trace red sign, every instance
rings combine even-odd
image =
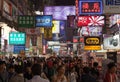
[[[80,1],[79,4],[80,14],[102,14],[102,1]]]
[[[78,27],[83,26],[103,26],[104,24],[104,16],[79,16],[77,22],[77,26],[80,26]]]

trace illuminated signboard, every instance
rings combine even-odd
[[[46,6],[44,9],[44,15],[52,15],[54,20],[67,20],[67,16],[70,15],[75,15],[75,6]]]
[[[84,41],[85,47],[84,45],[84,50],[101,50],[101,41],[100,37],[92,36],[88,36],[84,37]]]
[[[78,30],[80,34],[78,35],[89,36],[98,36],[102,35],[102,27],[98,27],[92,26],[93,27],[89,26],[91,27],[87,26],[83,26],[83,27],[78,29]],[[80,29],[81,29],[81,30],[80,31]]]
[[[79,16],[77,22],[77,26],[80,26],[78,27],[83,26],[104,26],[105,23],[104,19],[105,21],[105,17],[103,16]]]
[[[31,16],[27,15],[29,16],[19,15],[18,18],[18,27],[26,27],[33,28],[35,25],[35,21],[34,16]]]
[[[103,11],[102,6],[102,1],[79,1],[79,14],[102,14],[102,9]]]
[[[53,20],[52,34],[53,33],[60,33],[60,21]]]
[[[13,32],[12,31],[9,35],[9,44],[13,45],[18,44],[25,44],[26,40],[26,36],[25,33]]]
[[[35,26],[38,27],[52,27],[52,15],[39,15],[35,16]]]
[[[115,36],[110,35],[108,36],[104,36],[104,42],[103,40],[104,49],[120,49],[119,39],[119,35],[115,35]]]
[[[14,52],[12,53],[18,54],[22,51],[25,51],[25,45],[14,45]]]

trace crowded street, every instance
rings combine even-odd
[[[0,82],[120,82],[120,0],[0,0]]]

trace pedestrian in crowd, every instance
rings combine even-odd
[[[81,82],[97,82],[95,78],[94,77],[90,75],[90,68],[88,67],[84,67],[83,69],[83,73],[81,77]]]
[[[10,82],[25,82],[25,79],[23,73],[23,66],[19,65],[15,65],[15,70],[16,74],[14,76],[13,75],[9,81]]]
[[[75,67],[72,67],[70,70],[69,78],[70,82],[77,82],[77,80],[78,76],[76,70],[75,72]]]
[[[93,66],[91,69],[91,74],[97,81],[99,79],[99,75],[98,64],[99,63],[95,62],[94,61]]]
[[[33,77],[31,80],[25,81],[28,82],[49,82],[49,80],[47,79],[45,79],[40,76],[41,74],[41,68],[40,64],[36,64],[38,63],[34,64],[32,67],[32,71]]]
[[[8,82],[8,74],[6,70],[6,65],[5,61],[0,60],[0,82]]]
[[[31,67],[32,67],[31,63],[27,63],[25,67],[24,76],[25,79],[28,80],[32,79],[32,72]]]
[[[104,78],[104,82],[117,82],[116,67],[115,63],[111,62],[108,64],[108,69],[106,73]]]
[[[65,75],[65,66],[64,65],[60,65],[57,69],[57,73],[53,76],[52,82],[68,82],[67,77]]]
[[[10,64],[7,70],[8,72],[8,79],[10,80],[15,74],[15,69],[14,65]]]

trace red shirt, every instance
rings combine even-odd
[[[116,82],[116,74],[115,73],[111,74],[112,73],[107,72],[104,79],[104,82]]]

